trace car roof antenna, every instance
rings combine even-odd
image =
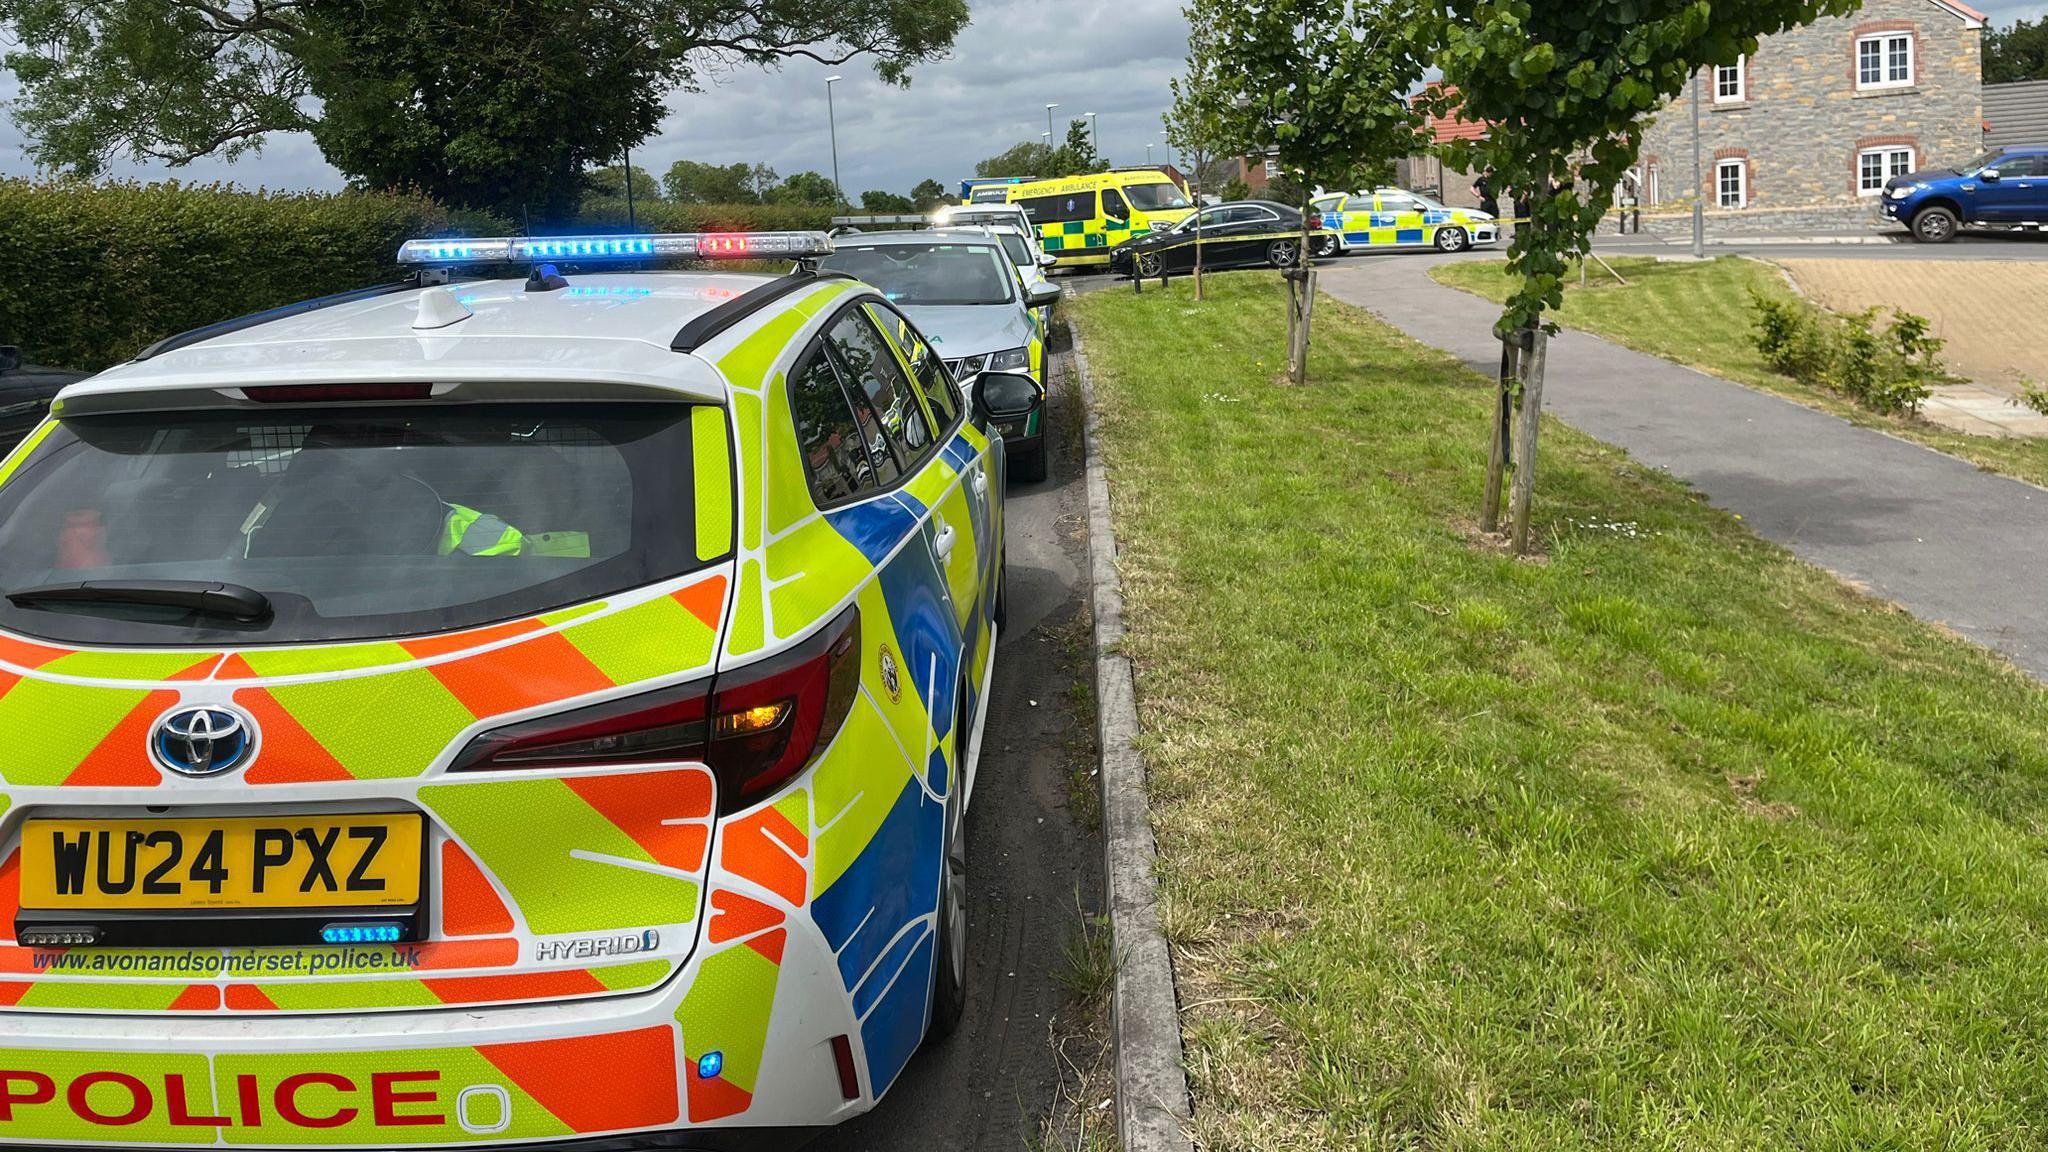
[[[568,287],[568,282],[559,272],[554,264],[548,263],[534,266],[524,286],[524,291],[531,293],[557,291]]]

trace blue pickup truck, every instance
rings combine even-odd
[[[1940,168],[1921,170],[1890,179],[1881,196],[1884,217],[1905,224],[1916,241],[1945,244],[1964,227],[2048,229],[2048,145],[2001,149],[1990,152],[1957,169]]]

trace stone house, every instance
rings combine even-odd
[[[1983,138],[1981,39],[1987,18],[1959,0],[1867,0],[1860,11],[1846,17],[1831,17],[1762,40],[1756,52],[1731,66],[1705,69],[1694,79],[1700,106],[1698,146],[1710,231],[1759,234],[1863,227],[1876,219],[1877,195],[1890,177],[1923,167],[1961,164],[1980,152]],[[1655,116],[1637,157],[1647,231],[1689,233],[1695,142],[1690,90]]]

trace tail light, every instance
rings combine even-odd
[[[563,769],[701,760],[711,766],[718,778],[722,812],[732,812],[802,772],[838,733],[851,709],[859,686],[861,645],[858,608],[851,605],[822,630],[794,648],[763,661],[707,680],[608,702],[493,730],[475,737],[451,765],[451,771]]]

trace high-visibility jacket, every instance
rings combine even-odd
[[[495,516],[463,505],[449,504],[439,546],[439,555],[447,556],[459,551],[471,556],[513,556],[522,554],[526,546],[526,534]]]

